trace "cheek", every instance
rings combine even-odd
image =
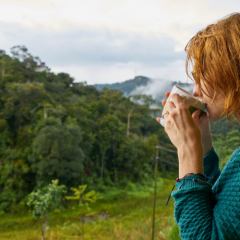
[[[202,96],[202,97],[204,100],[203,101],[210,105],[211,104],[211,100],[213,100],[207,96],[207,95],[203,93]]]
[[[223,119],[224,117],[225,119],[225,116],[221,116],[221,113],[223,109],[223,104],[221,105],[218,104],[216,105],[215,106],[213,102],[211,105],[210,103],[207,107],[207,110],[209,114],[209,120],[212,122],[217,122]]]
[[[216,111],[215,113],[215,109],[210,107],[208,107],[209,121],[211,122],[215,122],[219,121],[219,115]]]

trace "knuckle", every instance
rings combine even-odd
[[[172,112],[171,115],[174,119],[177,115],[177,112]]]
[[[185,111],[186,110],[186,106],[184,105],[179,105],[179,110],[181,111]]]
[[[171,119],[169,117],[166,121],[166,123],[168,126],[171,122]]]
[[[177,93],[173,93],[172,96],[172,97],[176,98],[175,97],[180,94]]]

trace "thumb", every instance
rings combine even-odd
[[[198,128],[199,126],[199,116],[201,112],[200,110],[197,110],[193,112],[192,117],[194,121],[194,122]]]

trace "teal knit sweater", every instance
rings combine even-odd
[[[237,148],[233,153],[221,172],[219,168],[219,158],[213,146],[213,148],[209,154],[204,157],[204,175],[211,177],[207,182],[213,185],[212,188],[190,180],[185,180],[184,184],[179,190],[179,187],[183,184],[183,180],[178,181],[176,184],[177,190],[172,192],[171,195],[175,201],[175,207],[174,216],[180,228],[180,235],[182,240],[235,240],[240,239],[240,148]],[[186,178],[194,178],[206,181],[205,177],[194,173],[193,175]]]

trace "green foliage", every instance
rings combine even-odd
[[[76,125],[63,125],[59,119],[50,118],[41,121],[42,127],[38,127],[39,134],[34,138],[32,145],[32,151],[29,155],[29,160],[32,164],[32,169],[36,174],[38,181],[45,181],[53,178],[58,178],[62,183],[67,184],[73,179],[79,178],[83,167],[84,154],[80,146],[80,143],[82,139],[82,134],[80,128]]]
[[[103,197],[99,196],[99,193],[97,193],[93,190],[90,191],[84,194],[85,191],[87,187],[87,185],[83,185],[76,188],[69,188],[74,192],[74,196],[66,196],[65,198],[68,200],[79,200],[79,203],[80,205],[84,203],[82,202],[89,202],[93,203],[97,201],[97,200],[102,198]]]
[[[49,213],[57,207],[62,197],[62,195],[66,193],[66,190],[64,185],[62,185],[58,186],[58,180],[52,180],[52,183],[45,187],[41,190],[34,191],[28,195],[28,200],[27,205],[31,207],[32,207],[32,215],[36,218],[42,217]]]
[[[45,233],[48,229],[49,228],[48,223],[48,217],[49,213],[57,207],[62,197],[62,195],[66,193],[66,190],[65,185],[58,186],[58,180],[52,180],[52,184],[50,184],[46,187],[45,187],[41,190],[37,189],[39,190],[33,192],[28,195],[28,200],[27,205],[31,207],[32,207],[32,215],[36,218],[44,217],[44,221],[42,227],[42,240],[45,240]]]
[[[226,136],[228,132],[231,132],[232,130],[236,130],[240,131],[240,125],[234,126],[229,122],[227,122],[229,121],[225,118],[220,121],[215,123],[211,123],[210,121],[210,125],[211,133],[218,135],[221,134],[224,136]]]
[[[66,73],[53,74],[50,70],[39,72],[35,69],[41,62],[40,58],[32,56],[24,46],[16,46],[11,49],[11,55],[7,55],[4,51],[0,50],[0,190],[0,211],[10,211],[12,205],[17,204],[35,189],[44,186],[52,179],[59,179],[60,184],[75,188],[81,185],[87,184],[90,190],[99,191],[107,186],[117,189],[122,189],[127,186],[128,182],[144,182],[147,177],[145,172],[150,168],[155,156],[155,145],[159,144],[176,151],[164,129],[155,119],[160,115],[160,109],[153,109],[149,106],[158,105],[150,96],[140,95],[125,97],[124,93],[114,89],[104,88],[100,91],[84,82],[75,83],[72,77]],[[221,121],[211,126],[214,134],[223,134],[222,142],[218,139],[216,146],[219,150],[222,167],[233,149],[238,146],[238,131],[227,136],[227,132],[231,132],[232,127]],[[162,176],[166,177],[170,171],[175,177],[178,173],[178,166],[161,162],[159,166]],[[178,164],[177,154],[161,151],[160,158]],[[147,84],[148,78],[135,78],[137,84]],[[134,83],[130,80],[125,84],[132,88]],[[230,143],[224,145],[225,140]],[[127,123],[130,115],[130,124]]]
[[[151,239],[153,197],[152,195],[146,198],[142,198],[139,194],[139,198],[125,198],[123,194],[119,200],[111,200],[103,199],[98,201],[97,204],[90,204],[91,210],[91,215],[89,215],[88,210],[77,205],[68,204],[66,209],[61,210],[61,212],[52,212],[50,221],[51,225],[51,230],[46,234],[46,238],[51,239],[67,239],[116,240],[131,239],[136,240]],[[42,222],[42,219],[35,219],[31,217],[33,216],[16,213],[0,216],[0,239],[39,239],[39,227]],[[166,208],[166,201],[176,181],[174,180],[163,179],[164,183],[163,188],[159,191],[157,191],[155,235],[155,239],[163,239],[172,240],[171,238],[167,238],[167,236],[176,223],[173,216],[174,212],[174,201],[171,200]],[[85,215],[84,232],[84,239],[82,236],[82,224],[80,224],[79,208],[81,208],[81,213]],[[167,220],[171,217],[171,221]],[[151,186],[155,185],[152,182]]]
[[[176,219],[172,217],[168,217],[167,220],[170,226],[171,226],[168,232],[167,233],[167,239],[172,240],[181,240],[180,233],[180,229],[175,220]]]
[[[227,133],[225,137],[223,134],[217,134],[213,135],[213,145],[219,157],[220,161],[219,166],[221,170],[222,170],[225,165],[230,157],[234,151],[234,150],[240,146],[240,142],[239,131],[236,129]]]
[[[149,178],[140,183],[134,183],[126,180],[122,187],[113,187],[108,187],[103,185],[100,189],[101,189],[101,195],[103,196],[103,200],[100,201],[106,202],[118,200],[131,199],[143,199],[152,196],[154,192],[154,187],[153,180],[154,179],[149,176],[148,175]],[[163,182],[162,178],[159,177],[157,181],[157,192],[160,193],[163,187]]]

